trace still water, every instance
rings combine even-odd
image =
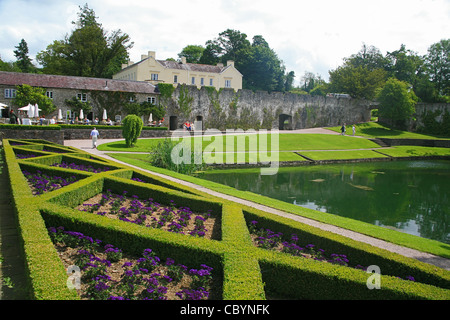
[[[392,162],[378,162],[281,168],[276,175],[260,175],[260,170],[249,170],[245,169],[212,171],[202,175],[202,178],[230,186],[240,190],[248,191],[308,208],[358,220],[450,244],[450,161],[394,161]]]

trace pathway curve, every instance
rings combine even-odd
[[[319,228],[319,229],[331,232],[362,242],[393,252],[400,254],[404,256],[416,259],[426,263],[432,264],[445,269],[450,270],[450,259],[444,258],[427,253],[394,244],[362,234],[342,228],[320,222],[276,209],[253,202],[232,196],[217,192],[207,188],[182,180],[169,176],[137,167],[110,157],[105,153],[111,153],[108,151],[101,151],[91,148],[91,140],[66,140],[64,145],[74,147],[105,158],[140,170],[149,172],[154,175],[210,194],[216,197],[239,203],[274,214],[285,217]],[[295,130],[298,133],[319,133],[340,134],[329,130],[318,128],[313,129]],[[103,139],[99,140],[100,144],[124,140],[122,139]]]

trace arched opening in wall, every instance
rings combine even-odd
[[[177,130],[178,128],[178,117],[176,116],[170,116],[169,119],[169,130]]]
[[[284,114],[280,114],[279,117],[279,130],[291,130],[293,129],[292,122],[292,116],[290,115]]]
[[[194,130],[197,131],[202,131],[203,129],[203,116],[196,116],[196,118],[194,124]]]

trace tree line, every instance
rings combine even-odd
[[[205,45],[187,45],[178,55],[179,60],[184,56],[189,63],[211,64],[224,63],[233,60],[237,69],[243,74],[243,88],[253,90],[291,92],[300,94],[325,95],[330,92],[347,94],[354,98],[373,100],[377,98],[377,92],[392,78],[405,83],[415,94],[420,102],[450,102],[450,39],[444,39],[430,46],[427,53],[423,57],[402,44],[399,49],[383,55],[377,47],[364,45],[359,52],[343,59],[343,64],[335,69],[329,71],[329,82],[324,81],[320,76],[306,71],[300,80],[300,85],[294,87],[295,72],[286,70],[284,63],[261,35],[256,35],[250,41],[245,33],[228,28],[213,39],[206,41]],[[17,62],[4,62],[0,60],[0,70],[91,77],[110,78],[121,69],[121,65],[129,60],[129,50],[133,47],[133,43],[128,35],[120,30],[106,32],[93,11],[86,3],[83,7],[79,7],[78,20],[73,22],[74,30],[63,39],[54,41],[36,55],[36,60],[43,67],[37,68],[29,57],[27,43],[23,38],[14,51]]]
[[[17,60],[13,62],[5,62],[0,59],[0,70],[7,71],[104,78],[112,78],[113,75],[121,70],[121,65],[129,61],[129,51],[134,45],[128,34],[118,30],[107,32],[99,22],[94,11],[87,4],[83,7],[79,7],[78,20],[71,23],[75,26],[73,31],[60,40],[55,40],[36,55],[36,60],[41,67],[36,67],[29,55],[28,45],[23,38],[13,52]],[[293,81],[295,76],[293,71],[286,73],[284,64],[262,36],[255,36],[251,42],[247,39],[247,35],[236,30],[229,29],[219,34],[216,39],[208,40],[205,47],[199,46],[188,46],[180,52],[179,57],[185,56],[190,63],[215,64],[222,62],[226,65],[227,60],[234,60],[236,67],[244,76],[244,88],[255,90],[276,91],[289,91],[292,87]]]

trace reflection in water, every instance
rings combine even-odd
[[[323,212],[330,213],[378,225],[450,244],[450,229],[449,225],[450,215],[450,161],[396,161],[349,164],[313,166],[294,168],[280,168],[278,174],[261,176],[258,171],[236,170],[229,172],[225,170],[204,174],[202,178],[224,184],[240,190],[248,191]]]

